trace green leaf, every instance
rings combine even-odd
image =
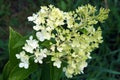
[[[31,74],[31,80],[40,80],[41,76],[41,72],[42,70],[40,66],[39,66],[37,70],[36,68],[36,71]],[[29,79],[24,79],[27,80]]]
[[[11,28],[10,29],[9,46],[8,44],[9,48],[9,60],[7,64],[5,66],[3,72],[3,79],[6,80],[23,80],[28,77],[31,73],[35,71],[37,67],[37,64],[31,63],[30,67],[28,68],[30,69],[22,69],[18,67],[18,64],[19,62],[15,56],[15,55],[21,51],[22,45],[20,43],[24,44],[23,43],[25,42],[25,38],[20,35],[20,34],[16,32]]]
[[[10,72],[13,67],[12,66],[10,63],[10,61],[8,61],[4,67],[3,72],[3,80],[7,80]]]
[[[11,28],[10,27],[10,31],[9,44],[8,46],[9,50],[9,59],[13,66],[15,66],[18,62],[16,58],[15,54],[19,53],[21,50],[21,46],[20,46],[16,48],[14,48],[14,47],[18,41],[22,39],[23,38],[20,34],[16,32]]]
[[[58,69],[57,67],[54,67],[52,62],[47,62],[49,63],[43,63],[41,67],[42,69],[41,73],[41,77],[40,80],[60,80],[62,75],[62,67]],[[47,58],[46,61],[49,61],[50,59],[51,58]]]
[[[32,63],[28,69],[20,68],[19,69],[18,65],[15,66],[11,72],[9,76],[9,80],[24,80],[26,78],[33,72],[37,69],[37,64]]]
[[[13,47],[13,48],[17,48],[24,45],[26,41],[27,38],[28,40],[28,36],[26,37],[24,37],[19,40]]]
[[[52,63],[49,65],[51,66],[50,69],[50,76],[51,80],[60,80],[63,72],[62,70],[62,66],[61,68],[58,68],[52,65]]]
[[[9,43],[8,47],[9,49],[9,60],[5,66],[4,65],[3,74],[3,79],[6,80],[8,79],[9,74],[15,65],[18,64],[18,60],[16,59],[15,54],[19,52],[19,48],[21,47],[15,48],[12,47],[23,37],[18,33],[16,32],[11,28],[9,28],[10,30]]]
[[[43,43],[41,43],[41,45],[46,47],[50,47],[50,41],[46,41]]]
[[[42,64],[42,68],[41,79],[39,80],[50,80],[50,68],[49,64],[45,63]]]

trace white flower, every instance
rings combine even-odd
[[[25,44],[23,48],[26,52],[33,53],[34,48],[31,46],[27,44]]]
[[[50,49],[53,51],[55,51],[55,45],[52,45]]]
[[[42,32],[38,32],[37,31],[36,36],[40,41],[44,41],[45,39],[49,40],[51,36],[50,37],[50,33],[45,30],[40,31]]]
[[[43,63],[42,59],[48,56],[46,55],[47,49],[43,49],[43,51],[41,48],[40,52],[38,48],[35,53],[35,56],[34,60],[35,58],[35,63],[39,62],[40,63],[42,64]]]
[[[45,21],[41,19],[43,18],[38,16],[35,21],[32,21],[37,25],[39,25],[43,22],[41,21]]]
[[[80,44],[78,39],[74,39],[72,43],[71,44],[72,47],[80,47]]]
[[[58,46],[57,49],[59,52],[62,52],[63,48],[60,46]]]
[[[43,32],[38,32],[37,31],[36,36],[41,42],[45,40],[45,36],[41,33]]]
[[[29,65],[28,63],[23,62],[22,61],[19,65],[20,68],[25,67],[23,68],[28,69]]]
[[[61,67],[61,63],[62,63],[59,59],[57,60],[53,63],[53,66],[57,66],[55,67],[59,68]]]
[[[41,65],[43,63],[42,59],[44,58],[39,56],[34,58],[35,60],[34,61],[35,63],[39,62]]]
[[[37,31],[40,30],[40,26],[39,25],[35,25],[34,27],[33,25],[33,29]]]
[[[79,64],[79,71],[80,69],[81,73],[85,73],[83,71],[86,66],[87,68],[88,63],[87,65],[87,62],[82,62],[80,66]]]
[[[51,28],[52,31],[54,28],[54,24],[52,20],[48,19],[46,20],[47,22],[47,26],[51,27],[46,30],[49,30]]]
[[[65,74],[68,78],[72,78],[74,76],[72,74],[74,73],[74,69],[72,68],[70,67],[72,66],[67,66],[67,68],[65,67],[63,68],[63,72],[65,72]]]
[[[41,49],[41,54],[39,54],[43,57],[47,57],[46,52],[47,54],[47,49]]]
[[[34,21],[37,17],[39,15],[34,14],[33,15],[28,17],[28,21]]]
[[[51,28],[50,26],[46,28],[47,31],[51,31],[55,29],[54,28],[53,25]]]
[[[34,39],[33,40],[33,36],[30,36],[28,41],[27,39],[26,42],[27,42],[23,48],[24,50],[30,53],[33,53],[33,50],[37,48],[38,47],[39,47],[38,41]]]
[[[20,68],[24,67],[26,70],[29,66],[29,56],[24,53],[26,52],[23,51],[21,52],[19,53],[21,54],[16,54],[17,59],[20,59],[21,61],[19,64],[19,66]]]
[[[46,13],[44,9],[41,9],[40,12],[42,13]]]
[[[29,40],[26,40],[27,44],[34,48],[35,50],[38,46],[39,48],[38,41],[34,39],[33,40],[33,36],[31,36],[30,35]]]
[[[93,57],[90,56],[90,52],[88,52],[86,56],[90,59]]]

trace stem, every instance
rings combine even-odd
[[[108,8],[108,1],[106,0],[104,0],[105,6],[105,8],[109,9]]]

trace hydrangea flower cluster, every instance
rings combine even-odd
[[[24,50],[19,53],[21,54],[16,54],[17,59],[20,59],[19,67],[24,67],[25,69],[29,68],[29,63],[30,65],[29,59],[32,58],[33,58],[35,63],[39,63],[42,64],[45,57],[46,59],[49,55],[51,58],[51,60],[49,61],[53,62],[53,66],[56,66],[57,68],[61,68],[61,64],[65,64],[62,68],[68,78],[70,78],[74,75],[80,74],[83,73],[84,68],[88,65],[86,61],[87,59],[91,59],[90,52],[91,52],[96,48],[98,48],[99,43],[102,43],[102,32],[100,27],[95,27],[93,26],[99,22],[103,22],[108,16],[108,14],[109,10],[102,8],[100,9],[99,14],[95,7],[89,5],[78,7],[75,11],[65,12],[61,11],[60,9],[53,6],[54,5],[49,5],[48,7],[46,6],[42,6],[40,10],[35,14],[31,15],[33,16],[28,17],[28,21],[32,21],[35,25],[33,28],[35,32],[35,35],[31,35],[22,48]],[[47,45],[42,45],[45,44]]]

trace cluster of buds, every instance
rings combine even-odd
[[[66,12],[61,11],[60,9],[53,6],[54,5],[49,5],[48,7],[46,6],[42,6],[40,10],[36,13],[29,17],[28,16],[28,21],[32,21],[35,25],[33,28],[35,32],[35,35],[31,35],[22,48],[23,50],[19,53],[21,54],[16,54],[17,59],[20,59],[19,67],[24,67],[25,69],[29,68],[29,63],[30,65],[29,59],[32,58],[33,58],[35,63],[40,63],[41,65],[44,61],[43,60],[49,56],[50,56],[50,62],[52,62],[54,67],[55,65],[57,68],[61,68],[61,64],[65,64],[62,68],[68,78],[70,78],[74,75],[80,74],[83,73],[84,68],[87,67],[87,59],[91,59],[90,53],[96,48],[98,47],[99,43],[102,43],[102,32],[100,27],[95,27],[93,26],[99,22],[103,22],[108,16],[107,13],[108,15],[109,10],[102,8],[101,8],[99,13],[97,14],[98,10],[97,12],[96,8],[90,5],[83,6],[79,7],[74,11]]]

